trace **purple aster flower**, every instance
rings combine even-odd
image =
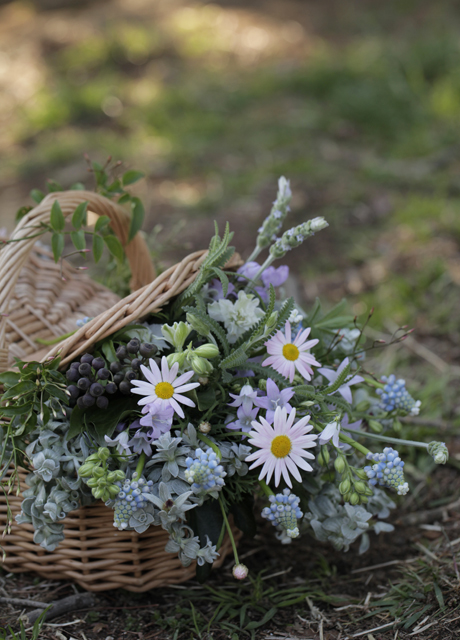
[[[261,265],[256,262],[252,261],[246,263],[238,269],[238,273],[243,274],[241,275],[245,277],[238,278],[238,280],[244,282],[253,280],[256,275],[260,269]]]
[[[330,386],[335,383],[335,382],[338,377],[349,364],[349,359],[347,356],[339,366],[337,370],[335,371],[331,369],[322,367],[318,369],[318,372],[326,378],[330,382]],[[350,379],[345,381],[345,383],[337,390],[347,402],[352,403],[352,394],[349,387],[365,380],[357,374]]]
[[[147,414],[139,420],[140,425],[151,428],[147,433],[150,441],[157,440],[163,434],[170,431],[174,413],[174,409],[170,406],[163,408],[159,405],[155,403],[145,405],[142,409],[142,413]]]
[[[237,407],[243,406],[246,412],[250,411],[255,403],[257,396],[257,389],[253,389],[251,385],[248,384],[243,386],[239,394],[228,394],[234,399],[233,403],[229,403],[228,406]]]
[[[264,286],[268,288],[270,284],[275,287],[279,287],[287,280],[289,273],[289,267],[286,265],[282,265],[277,268],[270,266],[262,273],[261,278]]]
[[[292,388],[287,388],[280,391],[277,385],[272,379],[268,378],[267,381],[267,396],[255,399],[256,406],[266,409],[266,421],[271,424],[273,422],[275,413],[277,407],[285,408],[289,412],[293,411],[289,401],[295,393]]]
[[[251,425],[252,421],[256,418],[259,408],[256,407],[252,409],[246,410],[243,404],[237,409],[237,419],[227,423],[226,428],[233,430],[238,430],[247,433],[251,430],[252,426]],[[230,419],[234,417],[229,415]]]

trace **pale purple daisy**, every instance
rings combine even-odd
[[[228,406],[237,407],[243,406],[247,413],[253,406],[257,397],[257,389],[253,389],[251,385],[248,384],[243,386],[239,394],[238,395],[230,393],[229,395],[235,400],[233,402],[228,404]]]
[[[330,382],[330,386],[335,383],[338,377],[349,364],[349,359],[347,356],[336,370],[328,368],[322,367],[318,369],[318,372],[326,378]],[[339,387],[338,391],[347,402],[352,403],[352,394],[350,388],[350,386],[364,381],[364,378],[358,375],[354,375],[351,379],[345,381],[343,385]]]
[[[285,335],[280,330],[269,340],[265,344],[270,357],[264,360],[262,366],[271,366],[285,377],[291,382],[293,381],[296,369],[306,380],[310,380],[313,373],[313,371],[310,365],[321,366],[312,354],[306,352],[320,341],[317,339],[307,341],[307,337],[312,329],[308,328],[298,333],[293,342],[291,340],[291,326],[288,320],[285,326]]]
[[[151,457],[152,453],[152,449],[150,440],[147,434],[146,434],[140,430],[138,430],[128,444],[132,449],[133,452],[137,454],[145,453],[146,457]]]
[[[199,382],[195,383],[184,384],[194,375],[193,371],[187,372],[176,378],[179,367],[178,363],[173,364],[170,370],[166,357],[164,355],[161,361],[161,372],[156,362],[152,359],[149,360],[150,369],[141,364],[141,370],[147,382],[140,380],[132,380],[131,383],[137,387],[130,392],[144,396],[138,402],[139,406],[150,404],[158,404],[163,410],[170,405],[181,418],[185,418],[183,410],[179,403],[195,408],[195,403],[191,400],[182,394],[199,386]]]
[[[291,411],[292,407],[289,403],[289,401],[295,393],[292,388],[287,388],[280,391],[275,382],[270,378],[268,378],[266,390],[268,394],[264,397],[258,398],[255,401],[256,406],[266,409],[266,420],[271,424],[273,423],[275,412],[277,407],[286,408],[287,411]]]
[[[237,419],[230,421],[226,424],[226,428],[233,430],[237,430],[242,431],[246,433],[250,432],[252,423],[255,419],[260,408],[253,408],[246,410],[245,406],[241,405],[237,411]],[[235,417],[234,416],[230,416],[230,420]]]
[[[315,446],[317,434],[306,435],[314,428],[308,424],[310,416],[303,417],[295,424],[296,409],[292,409],[288,417],[286,408],[278,407],[275,412],[273,427],[263,417],[259,417],[260,422],[253,421],[252,425],[253,429],[249,434],[249,443],[259,450],[246,457],[245,462],[255,460],[249,469],[263,465],[259,475],[259,481],[266,477],[266,482],[269,483],[274,473],[275,479],[275,486],[278,486],[282,476],[287,485],[292,488],[290,473],[298,482],[302,481],[298,468],[308,471],[312,471],[312,467],[304,458],[314,459],[314,455],[304,450]]]

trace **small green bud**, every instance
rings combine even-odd
[[[209,329],[203,321],[195,315],[191,313],[187,313],[186,316],[187,321],[194,330],[200,335],[207,337],[210,333]]]
[[[358,482],[354,482],[354,485],[355,491],[361,494],[364,494],[366,491],[366,486],[367,486],[364,482],[360,481],[356,481]]]
[[[98,449],[98,456],[101,461],[104,462],[110,457],[110,453],[109,449],[105,447],[102,447]]]
[[[278,311],[273,311],[266,323],[266,329],[271,330],[276,324],[278,319],[278,315],[279,315]]]
[[[102,478],[105,474],[106,473],[105,470],[100,467],[93,467],[92,473],[93,477],[94,477],[98,479]]]
[[[351,494],[350,492],[347,493],[343,495],[344,502],[350,502]]]
[[[78,471],[78,475],[81,477],[89,477],[92,475],[92,471],[94,467],[94,465],[90,463],[86,462],[80,467]]]
[[[209,383],[209,378],[205,376],[199,376],[198,379],[198,383],[199,381],[200,385],[205,386]]]
[[[365,495],[361,495],[360,498],[361,503],[366,504],[368,503],[368,497]]]
[[[97,487],[98,483],[98,479],[96,478],[90,478],[87,482],[86,484],[91,488]]]
[[[368,424],[372,431],[376,433],[380,433],[383,431],[383,427],[381,423],[375,420],[369,420]]]
[[[373,494],[373,491],[371,487],[369,486],[366,487],[365,495],[370,496],[374,495]]]
[[[181,367],[182,367],[185,361],[186,356],[186,352],[182,352],[178,353],[173,353],[168,355],[167,357],[167,361],[170,368],[175,364],[178,363],[180,368]]]
[[[365,412],[370,406],[370,402],[367,400],[361,400],[356,406],[356,410],[359,412]]]
[[[207,343],[194,349],[193,353],[198,356],[205,358],[214,358],[219,356],[219,350],[217,346],[211,343]]]
[[[368,479],[367,473],[362,469],[358,468],[354,468],[354,472],[358,478],[362,480],[367,481]]]
[[[428,452],[433,458],[436,464],[446,464],[449,457],[449,453],[445,443],[433,441],[428,444],[428,449],[427,447]]]
[[[178,351],[182,350],[184,344],[193,327],[189,323],[181,322],[176,322],[171,326],[166,324],[162,326],[161,330],[163,335],[165,339],[173,345]]]
[[[318,457],[318,461],[321,466],[327,466],[330,460],[330,454],[328,449],[327,446],[321,446],[321,448],[320,453]]]
[[[262,377],[259,381],[258,386],[260,390],[265,391],[266,391],[267,387],[267,380],[263,378]]]
[[[117,481],[123,481],[125,478],[125,472],[119,469],[118,469],[113,472],[115,474],[116,480]]]
[[[211,363],[207,360],[203,358],[198,356],[192,355],[190,361],[193,371],[199,375],[208,375],[213,371],[213,367]]]
[[[360,496],[355,492],[353,492],[350,497],[350,503],[353,505],[358,505],[360,501]]]
[[[110,496],[112,499],[116,497],[120,491],[120,488],[116,485],[110,485],[108,488],[108,492]]]
[[[342,473],[345,471],[346,467],[346,462],[343,456],[339,455],[335,460],[334,462],[334,466],[336,470],[338,473]]]
[[[346,479],[342,481],[339,485],[339,490],[342,495],[346,494],[350,491],[351,485],[350,481],[347,477]]]

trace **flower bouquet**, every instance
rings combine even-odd
[[[360,553],[369,547],[369,532],[392,531],[386,520],[397,496],[409,491],[397,445],[426,447],[437,463],[446,463],[448,453],[444,444],[400,441],[388,435],[399,416],[419,414],[420,405],[405,388],[405,382],[392,375],[378,379],[365,368],[365,351],[383,345],[367,345],[363,326],[346,313],[345,301],[325,313],[319,301],[306,311],[283,292],[289,268],[272,264],[328,225],[324,218],[316,218],[280,234],[292,198],[288,180],[280,177],[276,201],[259,230],[254,251],[245,263],[229,269],[233,251],[228,227],[221,238],[217,230],[199,270],[186,289],[171,298],[154,313],[144,315],[94,342],[90,351],[81,351],[69,361],[58,346],[43,362],[17,362],[19,371],[0,374],[4,389],[0,411],[0,473],[6,493],[13,487],[22,466],[29,471],[18,522],[34,526],[34,543],[53,552],[64,538],[64,519],[77,508],[101,500],[113,514],[113,526],[120,531],[144,532],[151,527],[162,527],[169,536],[165,551],[177,554],[184,567],[196,561],[198,579],[205,580],[218,556],[226,532],[231,539],[235,560],[233,575],[242,580],[249,571],[239,560],[230,519],[245,534],[253,536],[263,519],[271,522],[282,545],[307,534],[345,551],[360,538]],[[262,264],[255,260],[266,249],[269,255]],[[392,341],[401,341],[407,335],[401,331]]]

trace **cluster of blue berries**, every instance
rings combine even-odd
[[[299,536],[299,530],[296,522],[303,517],[303,513],[299,507],[300,499],[289,491],[289,489],[284,489],[282,493],[269,496],[270,506],[263,509],[261,515],[265,518],[271,521],[274,526],[282,528],[286,533],[289,538],[295,538]]]
[[[378,484],[396,489],[399,495],[404,495],[408,493],[409,489],[408,483],[404,481],[404,474],[403,470],[404,464],[397,451],[390,447],[385,447],[382,454],[377,453],[373,454],[369,452],[366,457],[369,460],[373,460],[376,464],[364,467],[364,471],[366,472],[370,485],[374,485]]]
[[[396,379],[393,373],[387,378],[386,376],[382,376],[382,381],[386,383],[384,389],[377,389],[377,394],[381,396],[381,401],[380,405],[384,411],[402,410],[408,414],[415,415],[419,414],[421,403],[420,401],[415,401],[405,388],[405,380],[401,379],[396,380]]]
[[[215,452],[209,447],[205,452],[200,448],[196,449],[195,454],[195,458],[188,457],[185,462],[187,466],[185,473],[186,480],[191,484],[194,491],[220,490],[225,484],[223,478],[227,475],[222,465],[219,464],[219,460]]]
[[[150,501],[146,499],[147,494],[152,494],[153,482],[141,478],[137,479],[127,480],[122,484],[119,482],[115,483],[120,487],[120,491],[114,501],[114,526],[121,530],[128,528],[129,524],[129,520],[133,513],[140,509],[144,509]]]

